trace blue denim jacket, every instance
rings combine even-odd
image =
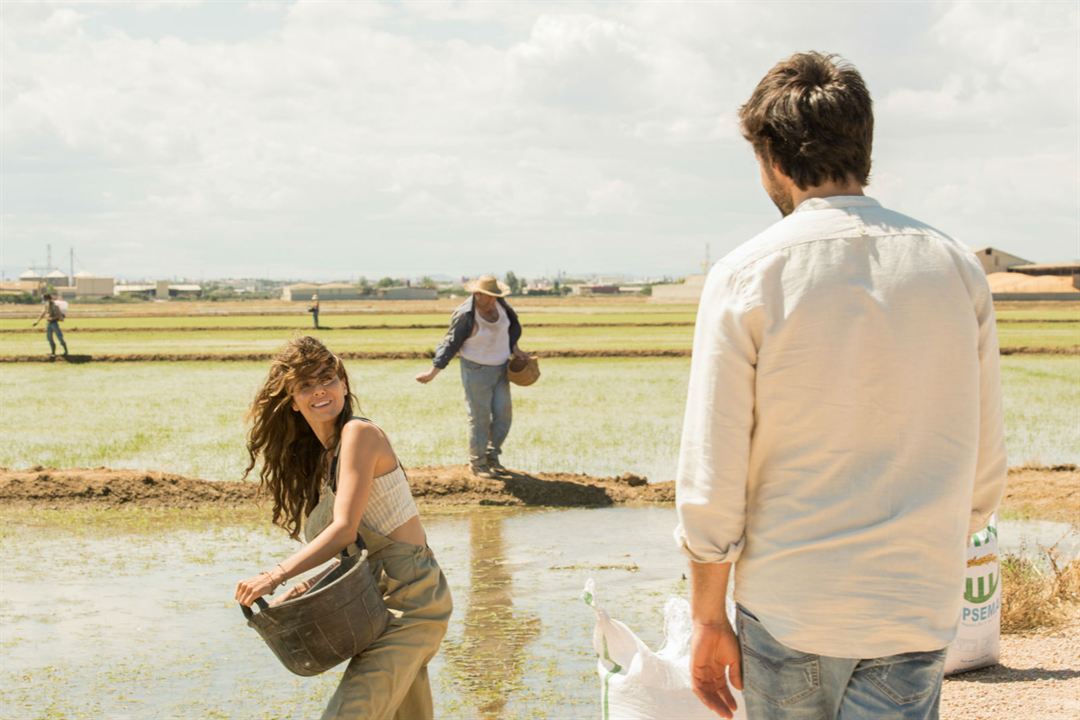
[[[439,369],[445,369],[450,361],[458,352],[466,340],[471,336],[475,321],[474,297],[472,295],[456,309],[451,318],[450,325],[443,339],[436,349],[432,364]],[[523,333],[517,314],[503,298],[496,298],[498,302],[506,312],[510,323],[509,332],[509,344],[511,353]]]

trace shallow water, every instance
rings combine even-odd
[[[0,548],[7,561],[0,604],[2,666],[0,670],[0,718],[295,718],[318,717],[341,672],[337,669],[317,678],[298,678],[284,670],[245,623],[231,595],[237,580],[269,567],[295,547],[281,532],[262,525],[245,524],[171,528],[161,534],[117,529],[110,533],[89,533],[78,527],[16,525],[7,527]],[[477,509],[466,514],[426,516],[429,538],[453,590],[455,611],[449,633],[431,669],[438,718],[594,718],[599,690],[591,645],[592,613],[579,599],[586,577],[596,578],[598,601],[655,647],[660,643],[664,598],[673,593],[685,594],[685,562],[670,540],[675,511],[659,507],[558,510]],[[999,530],[1003,551],[1054,544],[1068,557],[1080,556],[1080,538],[1061,523],[1002,522]]]

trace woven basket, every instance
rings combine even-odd
[[[533,356],[529,356],[525,359],[515,355],[511,359],[508,364],[507,373],[508,380],[513,383],[520,386],[528,386],[534,384],[541,375],[537,359]]]

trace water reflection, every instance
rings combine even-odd
[[[444,642],[443,650],[447,666],[465,696],[475,704],[481,720],[495,720],[500,717],[510,695],[521,688],[527,645],[540,634],[541,626],[540,618],[530,613],[514,612],[512,578],[506,564],[503,534],[504,517],[500,514],[477,513],[470,518],[470,588],[463,620],[463,631],[461,640]]]

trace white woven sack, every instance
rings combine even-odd
[[[610,617],[596,602],[594,583],[592,578],[585,583],[584,600],[595,611],[596,619],[593,636],[593,645],[598,657],[597,669],[601,684],[601,716],[603,720],[716,720],[717,716],[698,700],[692,691],[689,663],[689,646],[692,627],[689,603],[683,598],[672,597],[666,602],[664,626],[665,643],[660,651],[654,652],[623,623]],[[746,720],[742,694],[732,689],[738,707],[734,720]],[[729,598],[729,616],[734,617],[734,607]]]
[[[945,663],[945,675],[957,673],[997,664],[1000,656],[1001,582],[996,523],[996,517],[992,517],[987,528],[971,536],[967,551],[964,597],[957,636],[948,648]]]

